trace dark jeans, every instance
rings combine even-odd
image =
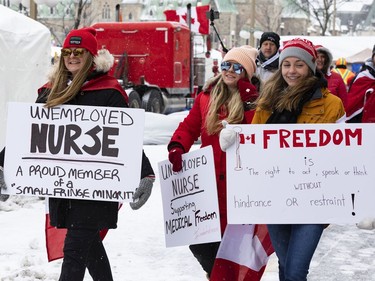
[[[85,229],[68,229],[64,244],[64,256],[61,273],[59,281],[83,281],[86,267],[94,281],[111,281],[113,280],[109,261],[101,239],[99,235],[99,230]]]
[[[309,270],[309,266],[325,226],[320,224],[289,224],[287,225],[267,225],[272,244],[279,261],[279,281],[306,281]]]
[[[201,265],[204,271],[207,272],[208,276],[210,276],[214,263],[220,244],[220,242],[215,242],[211,243],[206,243],[202,244],[190,245],[189,248],[190,250]]]

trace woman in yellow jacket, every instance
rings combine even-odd
[[[320,71],[316,71],[316,52],[312,43],[307,40],[297,38],[287,42],[281,52],[279,61],[280,67],[271,79],[266,82],[257,103],[257,109],[251,124],[276,124],[299,123],[333,123],[345,121],[345,112],[341,99],[331,94],[327,88],[327,83]],[[325,226],[321,224],[274,224],[267,225],[273,246],[279,261],[279,281],[303,281],[307,279],[310,263]]]

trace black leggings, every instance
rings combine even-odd
[[[106,252],[102,243],[102,240],[99,235],[99,230],[91,229],[68,229],[64,244],[64,257],[59,281],[82,281],[84,278],[86,267],[94,281],[112,281],[113,279],[109,262]]]
[[[208,276],[210,276],[220,244],[220,242],[213,242],[211,243],[206,243],[202,244],[190,245],[189,248],[190,250],[201,265],[204,271],[207,272]]]

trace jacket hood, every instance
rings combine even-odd
[[[331,65],[333,60],[333,56],[329,49],[326,48],[322,46],[318,46],[316,49],[317,52],[320,52],[326,54],[328,58],[328,65]]]
[[[99,50],[97,55],[94,58],[95,71],[105,73],[109,71],[112,67],[114,64],[114,58],[112,54],[106,49],[103,49]],[[48,75],[48,80],[49,82],[53,81],[56,77],[58,72],[59,63],[55,63],[50,71]]]
[[[94,62],[96,66],[96,71],[101,72],[107,72],[111,69],[114,64],[114,59],[113,55],[109,53],[110,52],[106,49],[102,49],[98,51],[98,56],[97,54],[94,58]]]

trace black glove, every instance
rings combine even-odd
[[[147,176],[143,178],[142,178],[138,187],[133,195],[133,202],[130,203],[130,207],[134,210],[136,210],[142,207],[150,197],[154,181],[155,181],[155,177],[153,176]]]
[[[3,194],[2,193],[3,191],[7,189],[7,187],[5,183],[3,169],[4,168],[0,166],[0,201],[6,201],[9,197],[9,195]]]

